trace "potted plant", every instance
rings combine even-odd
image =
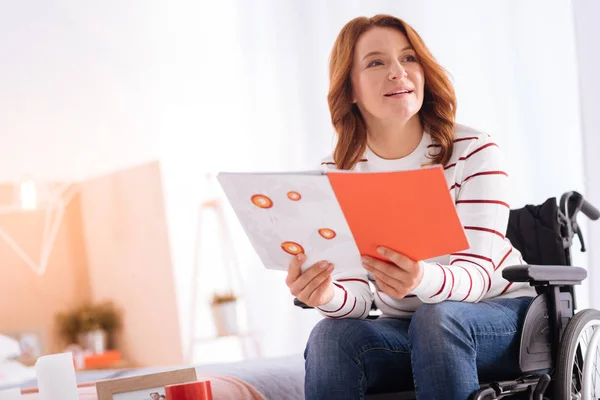
[[[212,299],[211,306],[217,330],[217,336],[223,336],[234,335],[238,333],[237,308],[237,297],[231,292],[220,294],[214,292]]]
[[[64,340],[69,344],[78,344],[84,349],[97,353],[102,353],[109,349],[114,348],[114,335],[121,325],[121,313],[117,309],[112,302],[101,302],[103,303],[86,304],[66,312],[60,313],[56,316],[59,331]]]

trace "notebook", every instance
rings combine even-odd
[[[304,270],[322,259],[333,263],[336,270],[353,269],[360,265],[360,255],[382,258],[376,251],[378,246],[385,246],[403,254],[414,260],[424,260],[468,249],[469,244],[448,189],[442,166],[431,166],[418,169],[393,172],[362,172],[341,170],[294,172],[220,172],[217,178],[242,227],[265,267],[269,269],[286,270],[292,257],[300,253],[307,255]]]

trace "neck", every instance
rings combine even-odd
[[[406,121],[372,121],[368,124],[367,143],[371,150],[378,156],[385,159],[397,159],[402,158],[412,153],[421,141],[423,133],[423,129],[418,114]]]

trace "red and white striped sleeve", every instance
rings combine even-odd
[[[373,294],[369,285],[366,271],[361,267],[362,272],[357,268],[355,273],[346,271],[342,274],[335,275],[335,270],[333,275],[334,294],[333,299],[328,303],[316,308],[326,317],[335,319],[344,318],[350,318],[363,319],[368,316],[373,300]]]
[[[423,278],[420,284],[412,293],[416,295],[425,303],[436,303],[446,300],[473,302],[479,302],[491,288],[495,270],[500,267],[510,251],[511,246],[506,246],[505,238],[510,210],[508,202],[508,176],[503,167],[502,155],[497,145],[487,136],[482,136],[470,146],[466,152],[452,168],[462,168],[462,173],[456,175],[459,181],[454,183],[451,190],[456,190],[455,202],[458,214],[467,236],[470,246],[468,250],[450,254],[448,266],[435,263],[422,262]]]

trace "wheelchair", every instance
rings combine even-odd
[[[578,237],[582,252],[586,251],[583,235],[577,221],[579,211],[592,220],[600,219],[600,212],[576,191],[563,193],[558,204],[555,197],[550,198],[540,205],[527,205],[518,209],[511,209],[506,236],[521,253],[527,265],[507,266],[501,275],[510,282],[527,282],[536,289],[537,295],[528,308],[520,338],[519,364],[521,371],[520,377],[509,381],[480,382],[480,389],[471,395],[471,400],[506,399],[554,400],[600,399],[600,310],[586,309],[577,312],[574,285],[580,284],[588,276],[585,269],[571,265],[571,249],[574,237]],[[367,394],[365,398],[369,400],[404,400],[415,399],[414,391],[382,394]],[[378,318],[377,309],[373,306],[368,319]],[[307,309],[311,308],[295,298],[294,305]]]

